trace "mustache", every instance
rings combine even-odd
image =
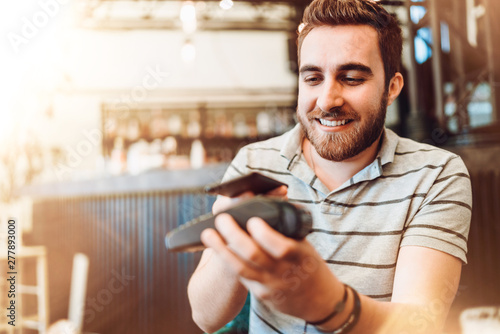
[[[342,107],[338,107],[334,108],[329,110],[330,111],[326,111],[319,109],[315,109],[307,113],[308,118],[312,119],[313,118],[332,118],[351,119],[355,120],[359,118],[359,116],[357,112],[344,110]]]

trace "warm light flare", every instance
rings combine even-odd
[[[232,8],[234,4],[232,0],[221,0],[219,4],[220,7],[225,10],[228,10]]]
[[[196,49],[194,45],[191,41],[186,41],[182,48],[181,52],[181,56],[182,60],[186,63],[192,63],[196,58]]]
[[[196,9],[194,5],[191,1],[186,1],[182,6],[180,14],[180,20],[181,20],[184,32],[188,34],[192,33],[196,31],[197,27]]]

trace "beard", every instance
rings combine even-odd
[[[365,114],[365,122],[359,123],[360,117],[359,113],[351,109],[339,107],[326,112],[316,109],[310,112],[302,113],[297,109],[297,117],[305,136],[310,142],[320,156],[325,159],[337,162],[344,161],[357,155],[372,145],[378,139],[384,128],[388,96],[388,92],[385,92],[382,97],[378,108],[369,110]],[[348,119],[354,122],[348,131],[337,133],[325,133],[319,130],[314,129],[319,118],[326,118],[331,117],[337,119]]]

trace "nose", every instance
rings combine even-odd
[[[344,103],[344,99],[342,93],[342,89],[343,89],[341,84],[333,80],[329,82],[325,81],[316,102],[318,108],[324,111],[329,111],[334,108],[341,107]]]

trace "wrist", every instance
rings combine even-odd
[[[357,323],[359,319],[361,310],[361,301],[359,296],[357,292],[346,284],[345,286],[347,293],[347,298],[344,309],[340,312],[337,313],[332,317],[328,319],[325,318],[327,321],[320,323],[316,322],[314,323],[310,322],[306,322],[306,328],[308,325],[312,325],[321,332],[325,333],[336,334],[340,334],[349,333]]]
[[[346,285],[344,285],[344,290],[342,299],[336,303],[331,312],[325,317],[319,320],[315,321],[308,321],[308,324],[319,328],[327,324],[335,317],[344,311],[348,297],[348,290]]]
[[[339,303],[342,303],[343,297],[346,291],[348,292],[345,285],[340,281],[334,278],[335,279],[328,280],[327,284],[320,289],[317,290],[307,298],[309,304],[303,310],[304,312],[299,317],[303,319],[308,323],[316,323],[321,322],[334,312],[335,309],[340,307]],[[344,301],[344,309],[346,305]],[[322,291],[319,294],[318,291]]]

